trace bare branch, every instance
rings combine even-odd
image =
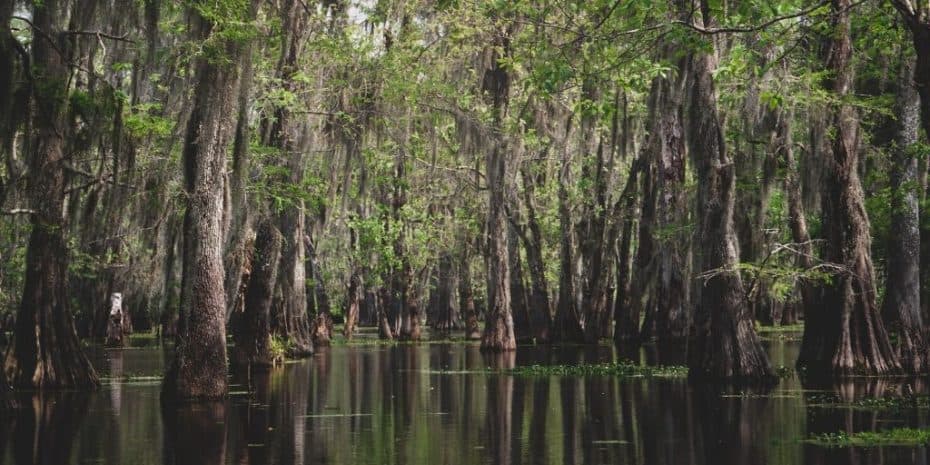
[[[121,36],[117,36],[110,34],[98,31],[65,31],[66,34],[73,35],[89,35],[97,37],[99,41],[102,38],[130,43],[135,43],[135,40],[128,38],[128,34]]]

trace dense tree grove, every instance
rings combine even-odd
[[[512,351],[520,344],[658,344],[673,359],[687,360],[693,379],[771,380],[775,374],[756,333],[757,325],[805,324],[799,367],[810,375],[925,373],[930,367],[925,323],[930,317],[930,224],[923,218],[930,167],[930,6],[913,0],[732,2],[713,0],[622,1],[292,0],[44,0],[3,2],[0,6],[0,340],[6,347],[1,382],[24,388],[89,388],[99,383],[79,341],[107,336],[111,294],[119,293],[134,330],[152,330],[177,346],[163,389],[167,399],[214,399],[226,396],[228,363],[267,368],[282,357],[303,357],[334,341],[337,323],[347,339],[361,326],[377,327],[380,338],[414,340],[462,331],[487,351]]]

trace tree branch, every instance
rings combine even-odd
[[[128,34],[121,36],[117,36],[102,32],[98,31],[65,31],[66,34],[73,35],[88,35],[95,36],[99,39],[104,38],[112,40],[125,42],[130,43],[135,43],[135,40],[127,38]]]
[[[830,0],[824,0],[806,9],[793,13],[773,18],[759,25],[737,26],[728,27],[708,28],[694,24],[690,21],[678,20],[673,21],[673,24],[677,24],[685,26],[702,34],[711,35],[725,33],[742,33],[757,32],[765,29],[777,23],[787,20],[805,16],[829,4]],[[866,1],[861,0],[849,6],[851,8]]]

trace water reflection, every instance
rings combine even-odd
[[[519,463],[519,458],[514,460],[513,440],[514,388],[514,377],[505,375],[492,375],[486,377],[488,404],[486,419],[486,426],[488,438],[488,455],[491,463],[503,465],[509,465],[515,462]],[[494,370],[505,370],[515,368],[516,354],[512,352],[504,353],[484,354],[485,365]],[[522,419],[522,414],[518,420]]]
[[[232,462],[239,465],[260,464],[269,463],[269,444],[271,437],[270,424],[270,398],[272,390],[272,378],[282,370],[278,369],[273,372],[266,370],[247,371],[243,373],[233,373],[233,387],[246,387],[249,396],[247,401],[232,403],[229,422],[232,426],[228,432],[230,438],[229,442],[235,446]]]
[[[12,445],[15,465],[56,465],[68,463],[76,434],[87,411],[89,395],[85,393],[66,393],[23,395],[17,399],[18,408],[14,416]]]
[[[922,380],[901,378],[859,378],[861,379],[805,384],[805,396],[807,403],[806,426],[809,433],[815,435],[838,433],[852,433],[864,431],[879,431],[897,427],[928,428],[925,410],[919,410],[915,404],[911,409],[908,404],[914,395],[927,395],[927,386]],[[876,465],[905,463],[928,464],[928,456],[926,447],[823,448],[807,444],[804,448],[804,458],[807,463]],[[878,408],[867,408],[863,407],[870,399],[898,399],[900,407]]]
[[[226,406],[224,402],[200,402],[173,406],[167,406],[163,409],[164,433],[164,465],[221,465],[226,463]]]
[[[523,347],[515,354],[482,354],[475,344],[336,346],[323,349],[311,359],[262,372],[232,373],[230,398],[226,403],[188,405],[161,410],[158,379],[168,355],[155,348],[95,352],[96,364],[112,378],[129,375],[128,382],[110,383],[94,394],[20,400],[20,408],[0,420],[0,464],[73,463],[160,465],[202,464],[275,465],[318,464],[642,464],[669,465],[742,464],[927,463],[927,449],[902,447],[828,449],[801,442],[811,434],[885,429],[896,426],[928,427],[925,409],[869,410],[849,407],[849,403],[868,398],[927,392],[925,382],[867,379],[845,384],[803,385],[791,378],[772,391],[690,386],[682,379],[594,377],[512,376],[487,371],[531,364],[595,363],[623,359],[669,361],[683,354],[679,347],[651,347],[635,354],[608,347]],[[796,355],[796,342],[772,342],[769,349],[788,361]]]

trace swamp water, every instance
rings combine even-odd
[[[881,447],[827,447],[804,442],[815,434],[884,430],[897,427],[927,427],[927,404],[913,407],[868,400],[926,388],[912,381],[864,379],[819,390],[804,390],[795,375],[781,381],[778,387],[766,392],[693,387],[682,378],[594,376],[550,376],[541,368],[531,375],[496,374],[497,369],[517,366],[614,362],[623,358],[611,347],[520,347],[515,355],[486,356],[472,343],[439,343],[391,346],[371,343],[324,348],[311,359],[292,363],[263,375],[233,375],[229,402],[193,405],[163,412],[159,402],[160,376],[171,354],[155,346],[111,351],[93,347],[93,358],[105,381],[99,392],[20,397],[20,408],[0,419],[0,464],[218,465],[223,464],[433,464],[884,464],[928,463],[927,447],[886,445]],[[792,337],[766,341],[774,365],[792,366],[799,343]],[[636,356],[654,362],[655,351],[645,350]]]

